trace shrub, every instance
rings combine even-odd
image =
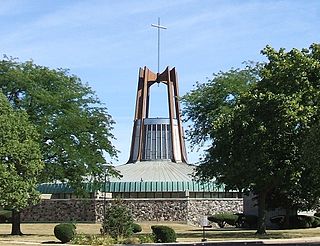
[[[316,217],[319,217],[320,219],[320,212],[318,212],[314,213],[315,218]]]
[[[59,224],[54,227],[54,233],[55,237],[61,241],[62,243],[66,243],[70,241],[74,238],[75,234],[76,225],[69,223],[61,223],[63,224]]]
[[[314,220],[312,224],[312,228],[313,226],[315,228],[320,226],[320,217],[316,216],[313,216]]]
[[[145,235],[139,235],[138,237],[140,241],[141,244],[146,243],[152,243],[156,242],[154,234],[147,234]]]
[[[313,228],[320,226],[320,218],[313,216],[299,215],[289,216],[289,227],[287,228],[285,226],[285,220],[284,216],[277,216],[270,219],[271,222],[279,226],[280,228],[284,229],[301,229],[314,227]]]
[[[130,238],[126,238],[121,242],[117,242],[119,245],[119,243],[127,245],[132,245],[139,244],[141,243],[139,238],[137,237],[128,237]]]
[[[132,225],[132,229],[133,233],[137,233],[142,231],[142,229],[140,225],[136,223],[133,223]]]
[[[238,217],[235,223],[236,227],[246,228],[255,229],[257,228],[258,217],[254,215],[246,215],[242,213],[237,213],[236,216],[238,216]]]
[[[104,216],[104,220],[103,221],[101,230],[102,234],[107,234],[111,236],[113,238],[117,239],[120,237],[128,237],[132,234],[133,230],[133,219],[131,213],[127,207],[120,203],[122,202],[118,200],[116,202],[106,209],[106,212]]]
[[[72,244],[83,245],[113,245],[116,243],[118,243],[113,238],[109,236],[89,235],[82,234],[80,233],[81,234],[76,234],[73,240],[72,239]]]
[[[170,227],[161,225],[153,225],[155,226],[151,226],[151,228],[155,237],[155,242],[164,243],[175,242],[176,240],[176,234],[174,230]]]
[[[227,224],[234,226],[238,218],[238,216],[229,212],[222,212],[224,213],[219,213],[208,217],[209,222],[210,221],[218,224],[220,228],[222,228]]]

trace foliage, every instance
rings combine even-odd
[[[176,235],[175,231],[171,227],[160,225],[152,225],[151,228],[155,237],[155,242],[161,243],[165,243],[176,242]]]
[[[0,93],[0,175],[0,206],[5,207],[19,211],[33,203],[37,202],[38,194],[36,187],[39,175],[43,167],[39,146],[36,141],[37,141],[38,135],[34,127],[29,123],[27,115],[21,110],[15,112],[1,92]]]
[[[236,215],[232,213],[228,212],[224,212],[222,213],[218,213],[211,216],[208,216],[208,220],[210,221],[218,224],[220,228],[222,228],[227,224],[234,226],[236,224],[236,220],[237,222],[239,216]]]
[[[235,223],[237,227],[251,229],[256,229],[257,227],[258,217],[255,215],[246,215],[242,213],[239,213],[235,215],[239,216],[238,217],[236,223]]]
[[[117,152],[111,142],[113,136],[111,132],[114,121],[108,113],[107,108],[103,106],[89,86],[83,84],[79,78],[74,75],[70,75],[67,69],[53,69],[35,64],[31,61],[23,62],[19,62],[15,59],[5,57],[0,63],[0,88],[15,109],[25,110],[40,136],[39,141],[45,167],[41,175],[42,179],[41,182],[49,182],[57,180],[64,182],[68,182],[74,188],[81,190],[81,183],[88,177],[96,177],[102,173],[102,164],[106,163],[105,156],[115,157]]]
[[[272,218],[270,218],[270,221],[278,226],[279,228],[284,229],[298,229],[311,228],[315,228],[320,226],[320,218],[313,216],[299,215],[295,215],[293,216],[289,216],[289,224],[287,228],[285,225],[285,220],[284,216],[276,216]]]
[[[133,233],[137,233],[142,231],[142,227],[138,224],[137,223],[133,223],[132,225],[132,229]]]
[[[138,237],[140,241],[140,243],[152,243],[156,242],[155,235],[153,234],[145,234],[143,235],[139,235]]]
[[[59,224],[54,227],[54,233],[55,237],[61,241],[62,243],[66,243],[71,241],[74,237],[76,233],[76,227],[74,224],[70,223],[61,223],[63,224]]]
[[[118,244],[132,245],[139,244],[141,243],[139,238],[137,237],[128,237],[130,238],[126,238],[120,241],[118,241]]]
[[[109,236],[93,235],[87,235],[79,233],[77,233],[71,242],[72,244],[81,245],[113,245],[117,243],[113,238]]]
[[[105,213],[101,231],[104,234],[110,235],[111,237],[116,239],[120,237],[128,237],[132,234],[133,230],[133,219],[130,211],[126,206],[122,204],[120,200],[116,200],[110,207],[106,208],[106,213]]]
[[[219,213],[208,217],[208,220],[212,222],[218,223],[219,227],[222,228],[227,224],[238,227],[243,228],[257,229],[257,216],[253,215],[246,215],[242,213],[238,213],[234,214],[229,212],[225,212],[223,213]]]
[[[203,126],[207,131],[196,130],[189,136],[197,141],[205,132],[212,142],[205,158],[197,169],[197,175],[202,179],[209,179],[216,178],[218,182],[223,183],[228,187],[242,189],[255,193],[258,198],[258,209],[259,217],[257,234],[265,234],[265,221],[266,199],[268,194],[276,189],[279,194],[284,194],[288,200],[293,202],[296,197],[295,206],[313,206],[320,192],[319,181],[317,185],[311,179],[319,174],[320,166],[308,164],[301,158],[304,154],[303,145],[306,135],[319,117],[320,51],[320,45],[314,44],[308,49],[299,50],[295,49],[287,52],[283,49],[277,51],[268,46],[261,52],[269,59],[259,70],[259,81],[245,90],[241,90],[234,103],[226,110],[216,110],[225,108],[224,100],[216,105],[208,105],[208,101],[214,98],[221,98],[221,93],[213,90],[202,99],[199,95],[202,91],[201,87],[191,93],[187,98],[187,119],[194,121],[197,128]],[[215,84],[210,84],[210,88],[215,88]]]
[[[260,64],[247,63],[247,66],[243,69],[232,69],[226,72],[221,71],[217,74],[214,74],[212,79],[208,79],[207,83],[196,83],[195,88],[181,98],[181,100],[184,106],[183,114],[186,122],[191,121],[194,123],[188,126],[187,135],[192,144],[196,145],[204,143],[207,140],[212,140],[212,132],[215,128],[215,125],[219,123],[222,116],[230,113],[235,106],[239,98],[242,93],[248,91],[251,86],[256,83],[258,76],[258,71]]]
[[[13,215],[12,234],[17,235],[22,234],[20,230],[19,212],[26,207],[32,204],[36,204],[39,199],[39,194],[36,189],[43,166],[39,144],[37,143],[38,139],[38,135],[36,129],[29,121],[26,112],[23,110],[14,110],[0,90],[0,206],[12,210]]]

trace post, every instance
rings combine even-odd
[[[208,240],[206,238],[205,235],[205,226],[203,226],[203,237],[201,241],[203,242]]]
[[[106,178],[107,176],[105,171],[104,176],[104,192],[103,207],[103,219],[105,217],[106,209]]]
[[[203,228],[202,234],[202,238],[201,241],[203,242],[207,241],[205,233],[205,228],[208,227],[209,227],[208,224],[209,223],[207,217],[208,216],[203,215],[200,219],[200,224]]]
[[[103,164],[104,178],[104,187],[103,192],[104,190],[103,201],[103,219],[105,218],[106,208],[106,191],[107,175],[108,166],[105,164],[104,166]]]

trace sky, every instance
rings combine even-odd
[[[266,61],[260,52],[267,44],[277,49],[307,48],[313,43],[320,43],[320,1],[316,0],[245,0],[116,0],[0,0],[0,54],[19,58],[21,62],[32,59],[36,64],[53,68],[69,68],[71,73],[78,76],[94,90],[99,98],[105,105],[115,121],[113,133],[117,139],[113,143],[120,152],[117,160],[112,161],[116,165],[126,163],[129,157],[139,67],[146,66],[157,73],[157,29],[150,26],[161,18],[161,25],[166,26],[166,30],[161,31],[160,72],[168,66],[177,68],[180,96],[191,90],[196,82],[206,82],[214,73],[240,67],[244,61]],[[151,91],[151,116],[165,116],[167,110],[164,86],[155,87]],[[202,154],[202,150],[187,143],[189,163],[196,163]]]

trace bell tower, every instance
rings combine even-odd
[[[153,161],[166,160],[178,163],[187,163],[186,151],[185,146],[182,124],[180,113],[180,107],[178,99],[178,82],[175,68],[170,70],[168,66],[160,75],[159,73],[155,74],[146,67],[139,69],[139,74],[134,121],[130,153],[128,163],[133,163],[141,161]],[[169,118],[149,118],[149,110],[150,88],[156,83],[163,83],[166,85],[169,111]]]

